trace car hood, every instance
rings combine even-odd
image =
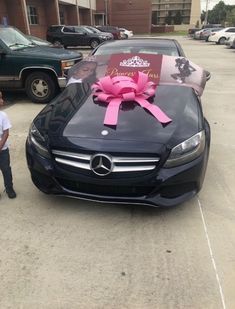
[[[66,50],[66,49],[47,46],[33,46],[35,47],[30,47],[22,49],[15,51],[18,55],[23,54],[21,55],[39,58],[56,59],[60,60],[67,59],[81,58],[82,57],[82,53],[73,51]]]
[[[110,126],[104,125],[104,119],[107,108],[106,104],[95,102],[90,90],[82,84],[70,84],[64,91],[55,101],[50,104],[39,114],[35,120],[35,125],[43,134],[47,136],[55,148],[65,147],[68,148],[79,147],[85,149],[92,149],[98,151],[120,151],[123,147],[132,149],[134,144],[139,151],[147,152],[158,151],[163,146],[171,148],[200,131],[202,126],[202,117],[198,98],[193,90],[185,87],[169,86],[159,86],[153,102],[151,102],[161,108],[173,121],[169,124],[163,125],[147,111],[134,102],[122,103],[119,113],[117,126]]]
[[[85,79],[81,82],[73,78],[84,65],[90,65],[87,59],[75,65],[68,74],[70,81],[63,93],[44,109],[35,120],[35,124],[42,134],[49,137],[49,143],[55,143],[54,147],[79,147],[97,150],[104,149],[111,152],[110,147],[120,149],[132,148],[133,143],[146,151],[154,149],[153,145],[163,145],[171,148],[192,136],[202,129],[203,118],[200,103],[200,96],[205,85],[205,75],[202,69],[183,58],[158,55],[154,56],[143,54],[122,54],[109,57],[90,57],[90,61],[97,60],[94,79]],[[155,88],[155,94],[148,99],[148,103],[159,107],[172,121],[165,125],[159,122],[150,112],[143,108],[135,101],[122,102],[118,115],[117,125],[109,126],[104,124],[104,120],[108,103],[101,99],[97,101],[97,94],[92,93],[91,86],[98,78],[100,86],[103,75],[108,72],[117,72],[113,69],[118,67],[119,74],[136,72],[136,64],[138,64],[138,75],[148,76],[154,82],[147,82]],[[150,65],[150,74],[143,74],[140,70],[143,65]],[[128,88],[125,76],[124,89]],[[103,91],[111,92],[104,86]],[[111,83],[111,75],[107,78]],[[140,79],[134,83],[139,84]],[[118,79],[123,78],[118,74]],[[116,98],[115,91],[112,95]],[[124,61],[120,61],[124,56]]]

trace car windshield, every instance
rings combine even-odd
[[[17,30],[13,28],[0,28],[0,38],[11,50],[15,50],[20,49],[27,47],[31,47],[33,46],[32,41],[31,41],[25,37],[22,33]]]
[[[107,55],[117,53],[135,53],[156,54],[162,54],[172,56],[179,56],[179,53],[176,47],[172,46],[163,46],[153,45],[139,46],[135,45],[131,46],[115,45],[103,44],[105,45],[101,45],[95,52],[95,55]]]

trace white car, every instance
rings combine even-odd
[[[133,36],[133,31],[130,31],[124,28],[119,28],[119,29],[123,35],[124,38],[129,38]]]
[[[225,42],[225,44],[227,47],[232,48],[234,44],[235,37],[235,33],[234,33],[230,35]]]
[[[218,31],[214,32],[209,36],[208,41],[211,42],[215,42],[217,44],[225,44],[226,39],[232,34],[230,33],[235,33],[235,27],[228,27],[223,29],[222,29]]]

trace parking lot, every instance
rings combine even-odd
[[[8,103],[5,109],[13,125],[10,133],[11,157],[15,187],[18,195],[15,200],[9,200],[3,190],[2,177],[0,181],[0,236],[1,242],[0,265],[0,308],[45,309],[76,309],[109,308],[152,309],[185,308],[200,309],[235,308],[235,229],[234,225],[235,213],[235,193],[234,189],[235,177],[235,124],[234,120],[235,110],[234,100],[235,96],[235,51],[227,49],[223,46],[194,40],[184,37],[177,37],[189,59],[211,72],[212,76],[206,87],[202,100],[205,115],[211,126],[212,138],[210,155],[207,172],[203,188],[197,197],[177,207],[166,210],[144,206],[101,204],[73,199],[45,195],[37,190],[31,181],[25,158],[25,142],[30,123],[43,106],[31,103],[23,92],[4,93]]]

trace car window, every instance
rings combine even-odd
[[[74,32],[76,33],[83,34],[90,31],[87,30],[89,29],[86,29],[82,27],[74,27]]]
[[[92,34],[95,33],[93,30],[87,27],[84,27],[83,30],[83,32],[87,32]]]
[[[74,33],[75,32],[74,27],[64,27],[63,30],[64,33]]]
[[[113,47],[112,46],[108,46],[105,44],[104,44],[97,49],[95,53],[97,55],[107,55],[117,53],[136,53],[157,54],[162,54],[172,56],[179,56],[179,53],[176,47],[167,48],[154,46],[140,47],[121,46],[118,48],[117,46]]]
[[[140,53],[157,54],[162,54],[172,56],[179,56],[178,50],[175,48],[176,49],[171,48],[173,49],[167,48],[159,48],[153,47],[155,48],[142,48],[144,49],[140,48],[138,52]]]
[[[235,32],[235,28],[231,28],[225,31],[226,32],[231,32],[229,33],[234,32]]]

